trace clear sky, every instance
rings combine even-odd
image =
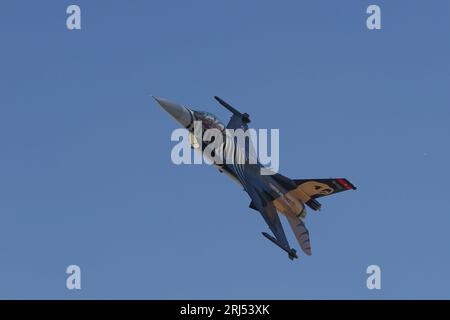
[[[275,1],[263,0],[42,1],[0,1],[0,298],[151,298],[226,298],[302,299],[319,298],[450,298],[450,170],[450,90],[450,1]],[[170,133],[178,126],[151,98],[151,94],[214,113],[227,122],[229,114],[211,98],[217,94],[251,116],[255,128],[280,128],[280,172],[292,178],[347,177],[359,190],[325,198],[321,213],[310,212],[306,222],[310,229],[313,255],[291,262],[286,254],[259,234],[268,229],[258,213],[248,208],[249,198],[242,190],[210,166],[172,165]],[[73,2],[82,8],[82,30],[69,31],[66,27],[66,7]],[[366,26],[368,4],[379,4],[382,11],[382,30],[369,31]],[[67,265],[80,265],[82,289],[70,291],[65,287]],[[382,267],[381,290],[366,289],[366,267],[373,264]],[[298,247],[288,225],[284,224],[291,244]]]

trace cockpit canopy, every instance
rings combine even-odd
[[[214,115],[208,112],[202,111],[194,111],[195,122],[196,121],[201,121],[202,123],[202,127],[203,131],[205,131],[209,129],[217,129],[221,131],[225,131],[225,125],[219,121],[217,117]]]

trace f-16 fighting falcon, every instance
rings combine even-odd
[[[283,214],[287,219],[303,252],[311,256],[311,248],[309,232],[304,223],[306,215],[305,205],[314,210],[320,210],[321,206],[317,199],[329,195],[348,190],[357,189],[346,178],[313,179],[305,179],[293,180],[278,173],[266,174],[261,174],[261,170],[266,169],[257,159],[253,163],[249,161],[251,156],[251,146],[247,147],[230,142],[225,138],[221,151],[226,150],[231,156],[231,161],[227,160],[222,163],[213,163],[218,169],[243,187],[248,194],[251,200],[249,207],[259,211],[272,232],[273,236],[265,232],[261,232],[264,236],[286,252],[291,260],[298,257],[295,249],[291,248],[283,229],[278,213]],[[204,150],[209,143],[194,134],[195,122],[201,121],[202,132],[209,129],[218,129],[225,137],[227,129],[247,131],[250,118],[248,114],[240,112],[219,97],[214,97],[222,106],[232,113],[229,123],[225,126],[213,115],[207,112],[197,111],[161,98],[154,97],[158,104],[180,124],[189,131],[190,140],[193,148]],[[228,150],[231,144],[232,151]]]

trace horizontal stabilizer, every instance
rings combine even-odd
[[[287,216],[287,218],[293,231],[298,242],[301,248],[304,252],[305,254],[310,255],[312,254],[310,241],[309,232],[304,223],[302,219],[298,218],[295,218],[291,216]]]

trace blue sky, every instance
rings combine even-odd
[[[450,298],[450,241],[449,152],[450,3],[442,1],[205,1],[154,1],[1,1],[0,10],[0,298],[113,298],[136,299],[194,298],[328,299]],[[249,198],[241,189],[209,166],[172,165],[170,133],[178,126],[149,97],[153,94],[214,113],[226,121],[230,115],[211,98],[217,94],[251,116],[255,128],[280,128],[280,172],[292,178],[348,177],[359,190],[324,199],[321,213],[310,212],[307,221],[312,239],[313,255],[291,262],[285,254],[259,234],[268,230],[259,214],[248,208]],[[82,31],[66,30],[66,7],[75,2],[82,9]],[[366,27],[367,5],[379,4],[382,11],[382,31],[369,31]],[[82,290],[66,290],[66,267],[72,263],[81,266]],[[375,263],[382,269],[382,290],[366,289],[366,268]],[[285,229],[292,244],[296,242],[287,225]]]

